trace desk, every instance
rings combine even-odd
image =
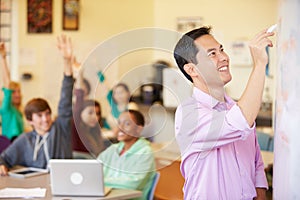
[[[38,187],[45,188],[47,189],[46,196],[42,199],[51,200],[63,200],[69,199],[67,200],[80,199],[84,199],[111,200],[121,200],[134,198],[143,196],[141,191],[125,189],[113,189],[107,196],[103,197],[74,197],[56,196],[52,196],[51,192],[50,181],[50,177],[49,173],[44,175],[36,176],[28,178],[15,178],[7,176],[3,177],[0,177],[0,189],[7,187],[29,188],[33,188]]]

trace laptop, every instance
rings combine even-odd
[[[52,195],[59,196],[105,196],[109,193],[111,189],[104,186],[103,166],[101,161],[97,160],[87,159],[50,159],[49,163],[50,171],[50,181],[51,185]]]

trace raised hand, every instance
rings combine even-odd
[[[67,35],[62,35],[58,37],[57,38],[57,46],[62,55],[64,59],[64,74],[68,76],[72,75],[73,73],[72,69],[73,53],[73,47],[72,43],[71,38],[66,36]]]
[[[62,35],[57,37],[57,46],[59,50],[64,58],[65,59],[71,61],[73,58],[73,47],[72,42],[70,37],[66,37],[68,36],[62,34]]]
[[[267,33],[267,29],[260,32],[250,41],[249,46],[250,50],[253,60],[254,66],[249,78],[246,88],[238,102],[238,104],[242,111],[250,127],[252,126],[256,118],[259,111],[261,105],[265,79],[265,72],[266,66],[268,62],[268,56],[266,51],[266,47],[273,47],[272,41],[268,38],[274,35],[274,32]]]
[[[6,51],[5,44],[2,42],[0,42],[0,55],[2,56],[1,63],[0,62],[2,73],[3,87],[8,88],[9,86],[10,81],[11,83],[10,73],[6,59]]]
[[[6,51],[5,44],[2,42],[0,42],[0,53],[3,59],[4,58],[6,57]]]
[[[253,58],[254,66],[255,67],[260,65],[264,67],[267,65],[268,61],[268,56],[266,51],[266,47],[268,46],[271,47],[273,46],[272,42],[269,38],[269,37],[274,35],[274,32],[267,32],[267,30],[265,29],[260,32],[250,41],[249,46],[252,57]]]

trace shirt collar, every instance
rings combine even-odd
[[[143,146],[142,141],[144,139],[140,138],[130,147],[131,148],[127,150],[124,155],[127,155],[128,153],[132,153],[131,154],[136,152],[137,150],[138,149],[139,149],[142,144]],[[119,142],[118,144],[117,151],[119,155],[122,150],[124,146],[124,142]]]
[[[216,99],[210,95],[195,87],[194,86],[192,97],[202,104],[203,104],[211,108],[213,108],[217,106],[218,104],[222,104],[224,102],[221,102]],[[225,93],[224,97],[225,99],[225,103],[231,105],[235,102]]]

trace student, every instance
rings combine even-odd
[[[247,86],[237,103],[224,93],[224,85],[232,79],[229,69],[229,58],[223,47],[210,33],[210,28],[202,27],[186,33],[175,46],[174,55],[179,68],[186,78],[192,82],[194,87],[192,96],[178,106],[175,116],[175,125],[176,139],[180,147],[182,159],[181,166],[181,173],[185,179],[184,194],[184,199],[230,199],[234,200],[247,199],[265,199],[265,192],[268,187],[264,170],[264,166],[256,136],[255,127],[255,119],[260,108],[265,77],[265,70],[268,59],[266,51],[266,46],[273,46],[269,38],[275,33],[268,33],[264,30],[257,34],[249,44],[254,64]]]
[[[84,100],[85,92],[84,87],[83,70],[80,70],[76,79],[75,86],[74,95],[75,93],[76,100],[73,107],[74,119],[72,129],[72,142],[73,150],[81,153],[85,153],[90,152],[94,157],[104,150],[104,144],[103,139],[101,134],[101,130],[99,122],[101,119],[101,110],[100,105],[97,101],[89,99]]]
[[[104,86],[103,89],[104,92],[107,93],[107,99],[111,109],[110,114],[107,118],[108,123],[110,126],[110,128],[115,130],[114,133],[117,129],[116,126],[116,122],[121,113],[129,109],[134,110],[138,110],[138,106],[135,102],[131,101],[131,97],[129,87],[124,83],[119,83],[112,88],[114,89],[109,89],[108,83],[105,80],[104,74],[100,71],[98,73],[99,81],[104,84],[101,84]]]
[[[58,38],[58,47],[64,58],[64,78],[61,91],[61,96],[58,108],[58,115],[55,121],[52,120],[51,115],[51,109],[48,104],[47,101],[41,98],[35,98],[29,101],[25,107],[25,117],[33,128],[32,132],[25,133],[18,137],[0,156],[0,175],[7,175],[8,169],[16,165],[21,165],[26,167],[47,168],[49,159],[56,158],[56,159],[63,158],[72,158],[71,139],[71,129],[72,107],[72,93],[74,81],[72,75],[71,58],[73,53],[69,50],[72,42],[63,35]]]
[[[146,197],[151,188],[152,180],[155,173],[155,166],[153,153],[149,142],[143,138],[139,138],[144,125],[144,116],[138,111],[131,110],[125,111],[119,116],[118,122],[119,130],[117,139],[120,142],[112,145],[99,155],[98,159],[102,161],[104,166],[104,180],[106,186],[116,188],[123,188],[140,190],[144,193],[141,199],[146,199]]]
[[[11,81],[10,76],[10,71],[9,71],[6,59],[6,51],[5,46],[2,41],[0,44],[1,63],[3,83],[3,89],[4,96],[0,110],[0,112],[2,119],[2,135],[6,137],[12,141],[21,134],[24,130],[24,126],[23,115],[21,109],[21,100],[22,102],[21,88],[19,83]]]

